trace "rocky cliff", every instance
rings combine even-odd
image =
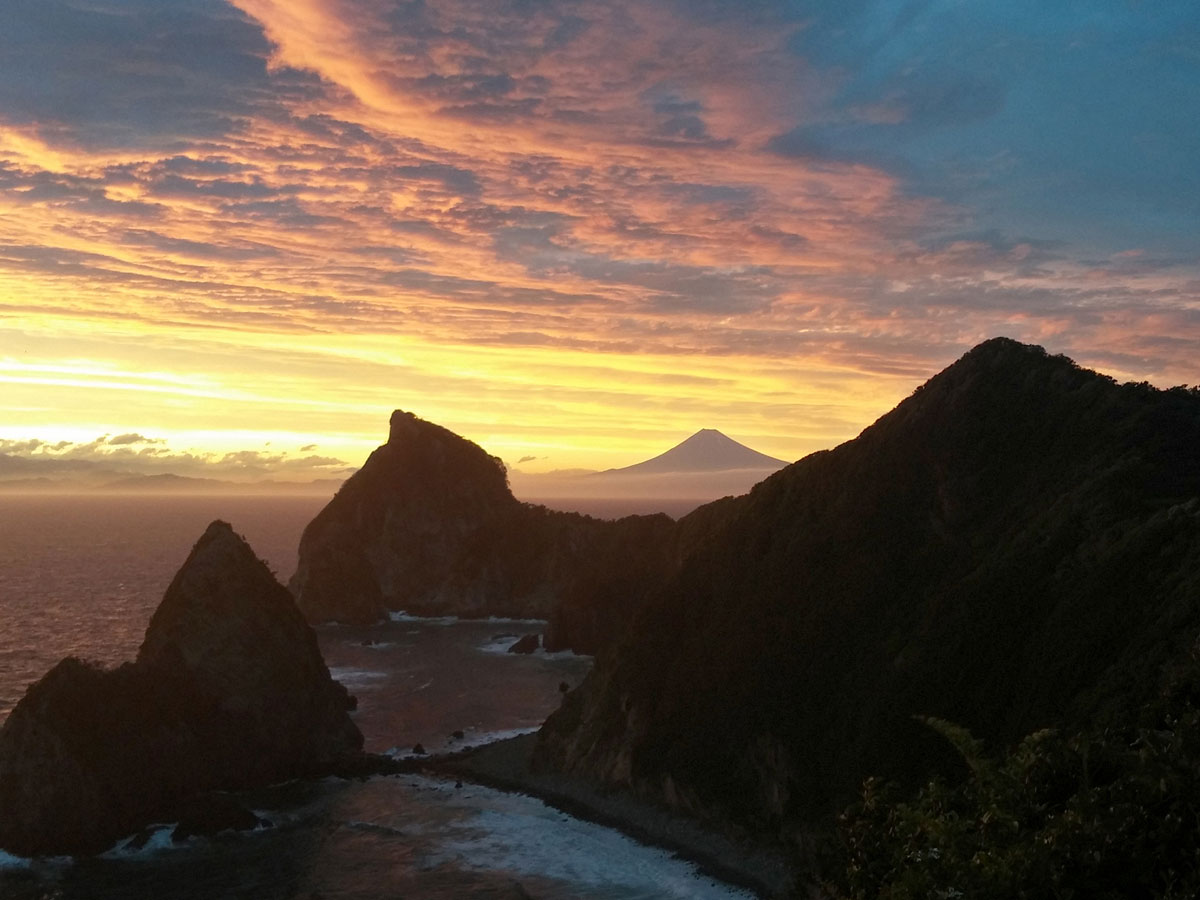
[[[974,349],[861,434],[833,450],[813,454],[762,482],[748,495],[699,510],[679,524],[697,533],[677,575],[542,729],[537,756],[540,765],[626,785],[678,808],[719,815],[768,833],[816,820],[849,798],[868,773],[915,780],[950,762],[945,743],[912,720],[916,714],[948,718],[1001,747],[1038,728],[1099,718],[1155,692],[1162,666],[1187,648],[1200,628],[1200,393],[1121,384],[1033,347],[998,338]]]
[[[300,544],[298,570],[289,585],[309,622],[374,623],[393,609],[426,615],[498,616],[552,618],[547,646],[591,652],[628,620],[628,614],[648,592],[664,580],[674,561],[674,523],[666,516],[633,516],[613,522],[521,503],[511,495],[502,462],[451,431],[398,410],[391,417],[389,437],[306,528]]]
[[[262,785],[292,778],[326,774],[359,758],[363,738],[347,714],[353,699],[330,677],[312,633],[288,593],[227,523],[212,523],[173,580],[150,623],[136,661],[108,671],[68,657],[30,688],[0,730],[0,847],[22,855],[96,852],[151,821],[169,821],[197,793]]]

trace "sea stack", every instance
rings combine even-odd
[[[391,416],[388,442],[375,451],[303,532],[297,571],[289,586],[308,621],[370,624],[397,610],[420,615],[498,616],[552,619],[546,647],[591,652],[607,641],[628,621],[628,612],[665,579],[675,562],[675,523],[666,515],[632,516],[612,522],[523,503],[511,495],[503,462],[466,438],[400,409]]]
[[[210,524],[171,584],[150,623],[136,661],[108,671],[68,657],[30,688],[0,730],[0,847],[21,855],[97,853],[152,821],[172,821],[180,809],[206,791],[249,788],[292,778],[327,775],[361,757],[362,736],[347,714],[354,701],[329,675],[312,632],[287,592],[227,522]]]
[[[508,490],[503,462],[453,432],[398,409],[391,415],[388,441],[377,449],[306,528],[300,544],[298,568],[289,586],[310,622],[336,621],[367,625],[385,618],[389,609],[421,613],[514,612],[513,596],[525,586],[514,582],[513,561],[521,505]],[[523,596],[520,608],[545,613],[545,600]]]

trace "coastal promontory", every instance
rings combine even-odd
[[[963,761],[941,734],[918,719],[930,717],[954,723],[995,748],[1007,748],[1039,729],[1128,728],[1197,645],[1200,626],[1200,391],[1121,383],[1040,349],[1002,338],[980,344],[855,438],[831,450],[814,453],[763,481],[747,495],[702,508],[679,523],[699,533],[674,576],[541,730],[536,760],[544,769],[595,779],[680,809],[795,841],[852,799],[867,776],[880,775],[904,785],[963,773]]]
[[[676,562],[675,523],[666,515],[630,516],[612,522],[524,503],[511,494],[503,463],[472,442],[440,426],[398,409],[391,417],[388,441],[374,452],[303,532],[297,571],[289,585],[309,622],[374,623],[396,610],[423,615],[495,616],[551,619],[546,646],[590,652],[611,639],[646,595],[664,581]]]

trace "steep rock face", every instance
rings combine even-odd
[[[298,568],[290,586],[309,621],[376,622],[390,609],[407,609],[415,613],[441,611],[456,603],[463,609],[490,613],[496,602],[505,603],[514,591],[507,581],[500,545],[512,537],[511,528],[521,505],[508,492],[502,462],[445,429],[398,410],[391,417],[388,442],[379,447],[305,530],[300,544]]]
[[[331,680],[312,633],[288,593],[227,523],[212,523],[170,585],[149,626],[136,662],[107,671],[68,657],[30,688],[0,730],[0,846],[20,854],[94,853],[151,821],[171,819],[179,804],[200,791],[256,786],[296,777],[325,774],[359,754],[363,739],[347,714],[352,701],[342,686]]]
[[[392,610],[431,615],[553,617],[556,623],[547,634],[549,645],[590,651],[627,620],[626,612],[665,577],[673,560],[674,525],[667,516],[631,516],[614,523],[519,502],[510,493],[502,463],[471,442],[402,410],[392,414],[388,443],[378,448],[305,530],[301,541],[298,568],[290,586],[308,621],[375,622]]]
[[[846,799],[868,773],[916,779],[947,760],[944,743],[911,719],[914,714],[946,717],[1001,745],[1040,727],[1102,716],[1155,690],[1159,671],[1200,629],[1200,394],[1120,384],[1035,348],[998,338],[974,349],[850,443],[811,455],[764,481],[748,495],[699,510],[679,525],[696,533],[679,573],[543,728],[537,756],[540,764],[628,785],[678,807],[728,815],[752,827],[773,829],[813,817]]]
[[[551,608],[543,644],[549,652],[568,649],[593,654],[619,636],[649,595],[663,583],[677,562],[679,536],[676,524],[666,515],[630,516],[614,521],[601,521],[574,514],[547,511],[553,530],[548,534],[546,543],[561,575],[555,589],[557,601]]]
[[[361,747],[361,736],[346,714],[352,702],[344,687],[331,679],[312,630],[298,610],[292,597],[227,523],[215,522],[208,528],[168,588],[150,622],[136,664],[160,670],[181,664],[203,690],[219,698],[222,711],[237,719],[239,742],[264,758],[252,764],[247,776],[256,781],[275,779],[274,769],[282,764],[294,771],[324,766],[344,752]]]

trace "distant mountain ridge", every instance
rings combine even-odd
[[[0,492],[73,493],[249,494],[266,493],[308,493],[333,495],[343,479],[322,478],[305,481],[290,481],[261,478],[249,482],[180,475],[172,473],[141,474],[103,465],[91,460],[63,460],[51,458],[30,458],[0,453]]]
[[[663,453],[642,462],[597,473],[600,476],[712,472],[739,469],[760,469],[773,471],[789,464],[785,461],[769,456],[744,445],[728,437],[718,430],[705,428],[698,431],[682,442]]]
[[[546,503],[557,508],[589,512],[587,501],[609,501],[624,514],[668,511],[680,515],[721,497],[744,494],[755,484],[786,465],[784,461],[752,449],[713,429],[702,429],[668,450],[652,458],[628,466],[596,472],[556,472],[537,474],[510,471],[510,480],[514,493],[524,500]]]

